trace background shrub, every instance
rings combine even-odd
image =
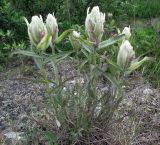
[[[103,12],[108,13],[108,12],[112,12],[115,19],[122,20],[124,21],[130,17],[134,17],[134,16],[142,18],[155,17],[159,15],[160,15],[160,1],[155,0],[149,1],[151,0],[140,0],[142,1],[136,0],[98,0],[100,1],[94,0],[27,0],[29,1],[23,0],[19,1],[15,0],[2,0],[3,5],[2,20],[2,26],[6,25],[6,20],[10,19],[10,22],[8,26],[10,28],[14,26],[15,28],[19,28],[21,20],[19,18],[20,15],[23,15],[29,19],[34,15],[38,15],[41,14],[44,18],[49,13],[50,13],[54,12],[59,23],[60,28],[66,29],[75,24],[83,24],[85,19],[86,13],[88,7],[92,7],[96,5],[100,6]],[[23,28],[18,30],[22,30],[26,32]]]
[[[19,0],[21,1],[13,0],[0,0],[0,17],[1,29],[0,40],[3,42],[0,46],[0,55],[0,59],[7,57],[11,49],[4,49],[6,44],[9,43],[11,47],[14,41],[18,43],[23,41],[28,43],[27,30],[26,26],[22,17],[23,16],[30,20],[32,15],[37,15],[41,14],[45,18],[48,13],[54,12],[58,22],[60,33],[65,30],[69,28],[75,28],[76,23],[80,25],[84,24],[86,13],[88,7],[92,7],[98,5],[102,11],[106,13],[110,12],[114,14],[113,15],[114,23],[106,23],[112,26],[107,26],[107,30],[114,30],[117,28],[114,26],[121,26],[121,24],[126,25],[125,23],[133,24],[134,18],[141,18],[139,19],[145,18],[149,19],[154,17],[158,17],[160,14],[160,1],[156,0],[97,0],[38,0]],[[155,29],[151,28],[152,29],[145,28],[135,29],[135,38],[133,42],[134,47],[138,49],[136,53],[140,54],[148,52],[149,55],[153,57],[156,52],[156,59],[158,62],[159,54],[158,43],[157,38],[159,37],[156,33],[160,31],[160,26]],[[65,40],[63,44],[57,47],[64,49],[70,49],[71,45]],[[80,26],[76,26],[78,31],[79,27]],[[153,69],[158,67],[152,66]],[[106,21],[108,22],[111,20],[107,19]],[[8,37],[8,34],[12,34],[12,35]],[[157,43],[152,43],[156,41]]]
[[[8,62],[7,61],[10,57],[10,53],[14,50],[20,48],[24,48],[25,43],[21,41],[24,40],[26,40],[27,36],[27,35],[24,23],[22,18],[23,14],[23,12],[21,11],[15,11],[14,7],[12,7],[11,3],[8,2],[4,0],[1,0],[0,3],[0,22],[1,26],[0,31],[0,42],[1,40],[0,49],[0,60],[1,64],[0,67],[2,67],[4,62]]]
[[[22,18],[23,15],[23,11],[15,11],[14,7],[12,7],[12,5],[8,2],[4,0],[2,0],[0,4],[0,17],[1,29],[6,32],[8,30],[14,31],[16,35],[16,37],[14,38],[16,41],[23,38],[22,37],[24,34],[25,36],[24,30],[25,26]]]

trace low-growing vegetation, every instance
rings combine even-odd
[[[160,82],[159,71],[160,62],[159,58],[160,54],[159,46],[160,42],[159,7],[159,2],[155,1],[148,6],[145,1],[129,1],[109,0],[108,2],[101,0],[97,2],[84,0],[76,1],[65,0],[52,2],[51,0],[43,1],[20,1],[22,2],[2,0],[0,7],[2,13],[0,15],[2,26],[0,30],[0,38],[1,42],[0,49],[0,66],[1,70],[0,79],[1,120],[0,128],[1,132],[0,136],[0,140],[3,145],[7,144],[46,145],[108,145],[155,145],[160,143],[159,134],[160,136],[159,127],[160,122],[159,117],[160,98],[159,89]],[[150,8],[154,8],[153,12]]]

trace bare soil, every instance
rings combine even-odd
[[[34,126],[34,123],[30,121],[30,116],[35,112],[42,112],[44,108],[45,103],[47,99],[45,93],[45,88],[43,84],[36,81],[38,78],[37,71],[32,64],[32,69],[28,69],[27,65],[22,67],[20,64],[15,64],[13,63],[3,72],[0,73],[0,140],[2,145],[8,144],[12,145],[14,141],[7,141],[5,134],[12,132],[25,133],[29,125]],[[143,78],[137,75],[133,77],[128,78],[124,87],[125,93],[124,100],[121,105],[118,114],[124,116],[124,118],[121,124],[115,125],[115,127],[110,133],[122,144],[128,144],[129,141],[133,145],[160,145],[160,94],[158,89],[153,87],[145,81],[144,82]],[[74,74],[74,70],[72,64],[66,63],[61,66],[62,75],[66,74],[70,75]],[[48,64],[47,68],[50,73],[54,69]],[[135,116],[133,120],[129,119],[133,116]]]

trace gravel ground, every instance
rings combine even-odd
[[[21,67],[13,65],[8,68],[5,72],[0,72],[0,140],[4,143],[4,136],[6,137],[8,132],[9,133],[15,134],[15,132],[21,133],[25,132],[25,123],[27,120],[27,116],[32,114],[34,111],[38,111],[43,110],[44,104],[46,100],[45,95],[44,85],[39,83],[34,82],[37,78],[36,70],[32,71],[25,71],[27,72],[22,71]],[[121,112],[129,113],[132,109],[140,116],[141,120],[141,124],[143,124],[145,129],[140,130],[140,135],[135,137],[131,144],[138,145],[156,145],[160,144],[160,102],[160,97],[159,90],[151,87],[150,85],[143,81],[142,77],[131,77],[124,87],[126,91],[125,92],[125,98],[122,103],[121,108],[127,107],[130,109]],[[75,74],[72,63],[65,62],[67,63],[60,65],[60,71],[62,75],[72,76]],[[53,71],[53,67],[49,64],[46,66],[51,78],[53,73],[49,73]],[[8,144],[14,144],[12,139]]]

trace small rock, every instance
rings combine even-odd
[[[69,81],[69,84],[74,85],[76,84],[76,80],[73,80]]]
[[[151,89],[147,88],[143,91],[144,96],[145,95],[149,95],[153,94],[153,91]]]
[[[5,133],[4,136],[9,139],[18,140],[19,140],[23,137],[19,136],[23,133],[15,132],[7,132],[9,133]]]
[[[51,83],[49,83],[49,88],[54,88],[55,86],[55,84]]]

